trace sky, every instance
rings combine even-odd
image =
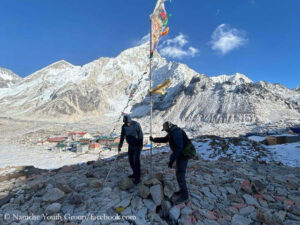
[[[169,60],[186,64],[197,72],[211,76],[226,74],[243,73],[255,82],[262,80],[273,83],[280,83],[288,87],[293,88],[300,85],[300,12],[300,0],[194,0],[172,0],[165,3],[167,12],[172,14],[169,21],[170,33],[160,40],[159,49],[160,54]],[[24,77],[52,63],[63,59],[75,65],[83,65],[101,57],[115,57],[122,51],[139,44],[148,39],[150,26],[149,17],[157,0],[11,0],[0,0],[0,67],[8,68],[19,75]]]

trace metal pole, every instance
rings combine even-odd
[[[117,161],[119,154],[119,150],[115,159],[114,159],[112,163],[108,173],[105,179],[103,186],[105,186],[109,176],[114,165],[118,166],[118,161]]]
[[[150,68],[149,72],[150,84],[150,91],[152,90],[152,58],[151,52],[152,50],[152,21],[150,16],[150,64],[149,62]],[[152,136],[152,106],[153,108],[152,101],[152,96],[151,91],[150,93],[149,91],[150,97],[150,136]],[[152,177],[153,166],[152,165],[152,141],[150,141],[150,176]],[[153,50],[154,52],[154,49]]]

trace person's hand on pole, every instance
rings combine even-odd
[[[118,147],[118,153],[122,152],[121,151],[121,147]]]

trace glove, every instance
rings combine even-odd
[[[154,139],[151,135],[150,137],[150,141],[154,142]]]
[[[118,153],[121,152],[121,147],[118,147]]]
[[[169,161],[168,166],[170,168],[172,168],[172,164],[173,166],[174,161]]]

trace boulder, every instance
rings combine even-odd
[[[155,185],[151,187],[150,186],[150,190],[151,196],[154,202],[158,207],[159,204],[160,206],[163,198],[162,188],[160,184],[156,184],[158,185]]]
[[[259,204],[257,200],[253,197],[248,194],[244,194],[243,197],[247,204],[251,205],[255,205],[255,206],[259,207]]]
[[[161,183],[158,179],[153,177],[153,178],[148,179],[144,181],[144,184],[148,186],[153,186],[158,184],[162,184]]]
[[[235,214],[232,218],[231,223],[233,225],[247,225],[251,224],[252,220],[243,216]]]
[[[140,196],[145,199],[146,198],[149,196],[150,192],[150,191],[149,187],[146,186],[142,184],[139,184],[138,187],[138,191]]]
[[[199,190],[204,193],[204,195],[208,197],[210,199],[214,199],[214,200],[218,198],[213,194],[211,193],[208,187],[203,187]]]
[[[135,196],[131,201],[131,206],[134,210],[138,210],[142,208],[143,206],[143,202],[141,198],[137,196]]]
[[[189,215],[193,213],[193,210],[192,209],[188,207],[184,207],[181,211],[181,214],[184,215]]]
[[[239,212],[240,214],[246,216],[250,214],[255,211],[255,208],[253,206],[249,206],[247,207],[241,208]]]
[[[169,213],[170,218],[176,221],[179,219],[180,215],[180,208],[176,206],[172,206],[174,207],[170,208]]]
[[[234,188],[230,187],[225,187],[227,192],[233,195],[235,195],[236,194],[236,190]]]
[[[167,197],[171,199],[171,198],[173,195],[175,191],[174,192],[174,187],[173,183],[169,182],[165,182],[164,185],[164,195]]]
[[[125,208],[126,209],[122,212],[121,213],[122,216],[131,216],[132,214],[132,209],[129,205],[129,207]]]
[[[269,202],[275,202],[274,198],[270,195],[266,194],[261,195],[263,196],[263,198]]]
[[[131,201],[131,198],[127,198],[127,199],[122,200],[119,204],[115,205],[115,208],[124,207],[125,208],[129,206]]]
[[[65,193],[59,189],[57,188],[52,188],[51,190],[50,188],[42,198],[43,201],[48,202],[55,202],[61,199],[65,196]]]
[[[119,184],[119,188],[122,190],[128,190],[134,187],[134,184],[132,180],[128,178],[126,178],[122,180]]]
[[[143,201],[145,206],[151,211],[154,212],[156,211],[156,206],[154,202],[152,200],[148,199],[144,199]]]
[[[147,208],[143,206],[142,208],[138,210],[136,214],[137,214],[137,216],[141,218],[145,218],[147,213],[148,208],[147,210]]]
[[[45,213],[45,214],[50,215],[60,212],[61,208],[61,204],[59,203],[54,203],[50,205],[46,208]]]

